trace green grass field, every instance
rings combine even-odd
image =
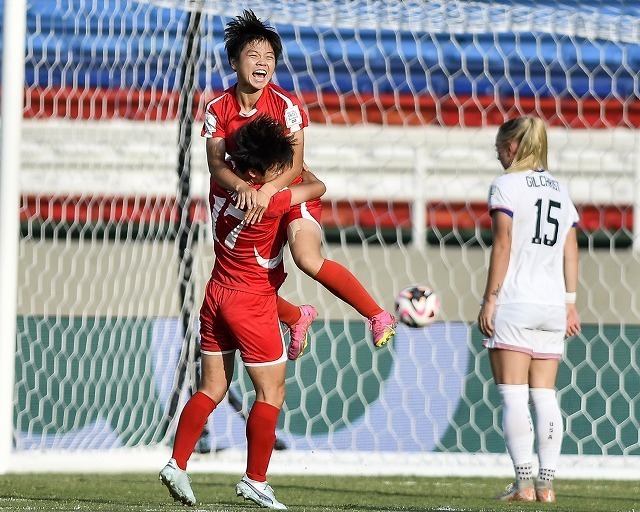
[[[278,498],[293,511],[323,512],[328,511],[372,512],[381,511],[503,511],[640,511],[640,481],[588,481],[568,480],[556,482],[557,500],[555,504],[497,502],[491,498],[509,482],[505,479],[483,478],[364,477],[306,476],[302,477],[274,476],[269,478]],[[58,474],[0,475],[0,511],[35,511],[146,512],[184,510],[220,512],[264,510],[235,496],[234,487],[239,475],[194,474],[192,483],[198,502],[197,507],[184,507],[173,502],[155,474]]]

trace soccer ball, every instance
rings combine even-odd
[[[438,297],[429,287],[422,285],[412,285],[405,288],[398,293],[396,297],[395,306],[397,317],[401,322],[410,327],[424,327],[434,322],[439,310],[440,305]]]

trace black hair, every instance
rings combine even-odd
[[[236,149],[231,152],[231,156],[240,172],[245,173],[251,170],[262,176],[271,168],[280,169],[290,166],[293,162],[295,140],[292,134],[287,134],[283,124],[265,115],[261,115],[244,125],[235,134]]]
[[[243,14],[236,17],[226,25],[224,34],[225,48],[229,63],[233,60],[237,60],[244,49],[247,45],[256,41],[264,41],[270,44],[274,52],[276,64],[282,52],[282,42],[280,37],[276,31],[271,27],[257,18],[252,10],[244,10]]]

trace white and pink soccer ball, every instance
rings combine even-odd
[[[406,287],[397,294],[395,303],[395,307],[397,319],[406,325],[414,328],[427,326],[434,322],[439,311],[440,305],[437,295],[427,286],[417,284]]]

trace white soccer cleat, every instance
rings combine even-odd
[[[171,459],[164,468],[160,471],[159,478],[168,489],[170,494],[175,500],[187,505],[196,505],[196,499],[190,484],[190,479],[186,472],[178,467],[174,459]]]
[[[265,483],[251,481],[244,476],[240,482],[236,486],[236,494],[252,501],[262,507],[280,510],[287,510],[287,507],[276,499],[273,490],[268,483],[264,482]]]

